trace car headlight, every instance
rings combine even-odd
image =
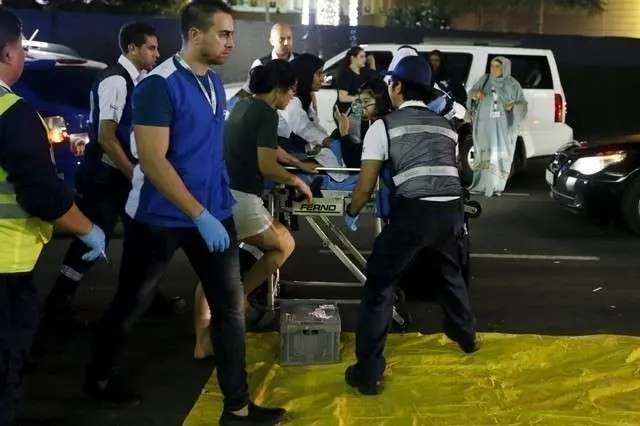
[[[68,136],[67,131],[67,126],[64,118],[60,116],[51,116],[44,118],[44,120],[47,127],[48,133],[49,142],[52,144],[56,144],[60,143],[65,142]]]
[[[626,152],[622,151],[617,151],[613,152],[605,152],[597,154],[593,156],[580,158],[571,165],[570,169],[574,170],[584,175],[592,175],[599,172],[612,165],[622,162],[626,156]]]

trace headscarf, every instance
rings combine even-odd
[[[507,58],[503,56],[499,56],[494,58],[493,58],[491,62],[497,61],[501,63],[503,68],[503,73],[501,77],[495,78],[489,74],[491,81],[496,88],[501,88],[508,84],[513,82],[510,80],[515,80],[511,75],[511,67],[512,69],[511,61]]]
[[[312,100],[312,86],[314,75],[318,70],[322,69],[324,65],[324,61],[317,56],[309,53],[304,53],[297,56],[291,63],[295,73],[297,80],[296,96],[300,99],[304,110],[308,113]]]
[[[517,128],[526,115],[528,110],[528,105],[521,87],[520,83],[511,75],[512,65],[510,60],[503,56],[499,56],[492,59],[492,61],[498,61],[502,63],[503,69],[503,73],[501,77],[495,78],[489,74],[482,77],[476,83],[471,90],[472,93],[477,90],[482,90],[486,93],[493,87],[502,103],[513,103],[514,107],[512,113],[507,115],[509,122],[509,126]],[[468,104],[470,107],[472,102],[472,97],[468,96]]]

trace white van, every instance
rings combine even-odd
[[[489,70],[490,61],[497,56],[507,57],[512,63],[512,75],[520,82],[528,103],[528,114],[521,127],[516,149],[513,168],[514,172],[524,169],[528,158],[553,155],[560,147],[573,140],[573,130],[565,123],[566,109],[566,100],[553,52],[549,50],[503,46],[487,43],[449,40],[445,42],[433,42],[410,45],[426,56],[431,51],[436,49],[441,52],[448,76],[464,86],[467,91]],[[333,117],[333,107],[337,97],[336,84],[346,50],[325,61],[325,81],[317,96],[319,122],[329,132],[335,128]],[[368,54],[372,54],[375,58],[376,70],[383,71],[387,69],[395,52],[402,44],[370,44],[362,46]],[[466,167],[473,157],[471,130],[468,125],[460,129],[460,154]],[[226,85],[228,99],[234,95],[243,83]]]

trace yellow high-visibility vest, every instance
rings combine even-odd
[[[16,200],[15,188],[7,179],[7,172],[0,166],[0,274],[20,273],[32,271],[45,244],[50,241],[53,231],[53,225],[31,216],[20,207]],[[0,90],[0,118],[21,98],[9,91]]]

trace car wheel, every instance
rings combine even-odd
[[[640,235],[640,178],[636,178],[628,185],[623,194],[621,205],[621,213],[624,224],[629,230],[635,234]]]
[[[473,138],[471,133],[465,135],[460,143],[459,148],[459,155],[462,168],[462,172],[466,174],[473,174],[472,167],[470,167],[474,164],[475,158],[475,151],[473,143]]]

